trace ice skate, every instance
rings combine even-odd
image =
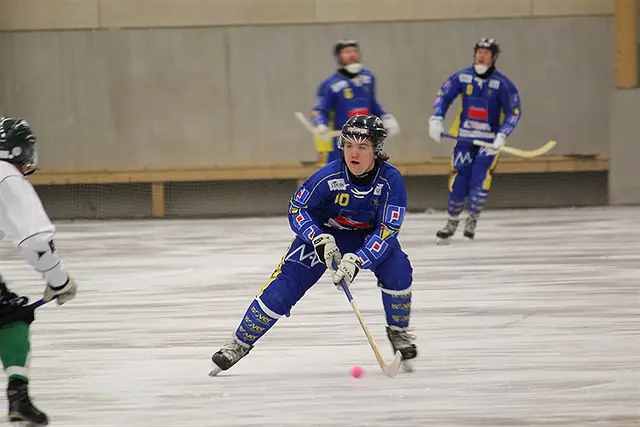
[[[208,376],[216,376],[221,372],[227,370],[236,364],[241,359],[249,353],[253,347],[234,339],[225,344],[220,350],[213,354],[212,359],[213,363],[213,367]]]
[[[459,223],[459,219],[455,218],[449,218],[445,227],[438,231],[436,235],[438,239],[437,244],[439,245],[448,244],[450,239],[455,233],[457,229]]]
[[[49,425],[47,415],[34,406],[30,400],[28,393],[28,388],[27,384],[19,380],[11,380],[8,385],[7,394],[9,402],[9,412],[8,417],[12,425],[28,427],[40,427]]]
[[[464,230],[464,237],[469,240],[473,240],[475,236],[475,231],[477,223],[477,218],[473,217],[468,217],[470,218],[467,218]]]
[[[387,325],[386,330],[388,338],[393,348],[394,352],[400,352],[402,356],[404,370],[411,372],[414,369],[411,360],[417,357],[417,347],[414,342],[415,336],[409,333],[408,331],[392,327]]]

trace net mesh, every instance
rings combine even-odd
[[[201,181],[165,183],[161,212],[154,208],[154,197],[151,183],[109,184],[42,185],[35,186],[52,219],[113,219],[165,217],[170,218],[196,218],[286,215],[288,202],[297,188],[298,181],[294,179],[260,181],[233,181],[215,182]],[[607,201],[607,173],[595,171],[578,173],[545,173],[495,174],[486,209],[509,208],[531,208],[605,205]],[[409,176],[405,178],[409,197],[408,209],[414,212],[446,209],[448,192],[448,176]]]

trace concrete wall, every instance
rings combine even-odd
[[[611,0],[489,0],[403,0],[400,8],[397,0],[166,0],[4,0],[0,5],[0,30],[24,30],[90,28],[145,28],[232,25],[247,25],[354,22],[478,19],[493,18],[564,16],[611,14],[614,7]]]
[[[357,37],[362,43],[365,62],[378,76],[378,99],[401,122],[402,134],[386,146],[395,161],[448,156],[452,147],[428,142],[427,122],[436,92],[448,74],[471,63],[472,45],[482,35],[496,36],[504,50],[498,65],[520,87],[524,118],[512,138],[512,144],[531,149],[552,138],[560,141],[556,154],[608,154],[608,106],[600,100],[608,98],[613,82],[613,67],[593,65],[613,63],[612,21],[610,16],[456,21],[429,21],[394,23],[322,24],[189,28],[12,32],[1,34],[0,112],[27,117],[39,135],[42,168],[55,170],[120,169],[151,167],[291,163],[314,159],[314,147],[308,134],[293,117],[293,111],[310,112],[318,83],[333,72],[332,44],[341,37]],[[457,109],[455,105],[449,115],[450,122]]]
[[[609,201],[613,204],[640,204],[640,135],[638,131],[638,120],[640,116],[640,88],[631,90],[618,90],[613,93],[611,103],[610,160],[609,187]]]

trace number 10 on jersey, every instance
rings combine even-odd
[[[350,197],[348,193],[340,193],[336,195],[334,202],[336,204],[344,207],[348,205],[350,200]]]

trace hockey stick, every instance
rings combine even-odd
[[[547,153],[557,145],[557,141],[551,140],[539,148],[534,150],[527,150],[519,149],[514,147],[504,146],[500,147],[499,150],[509,154],[524,158],[534,158],[542,155]],[[472,144],[483,147],[492,148],[493,144],[481,141],[474,140]]]
[[[317,136],[319,135],[313,125],[302,112],[294,112],[294,115],[307,130]],[[341,130],[334,130],[327,133],[327,135],[331,138],[337,137],[341,134]]]
[[[525,150],[507,146],[503,146],[498,149],[499,151],[514,155],[518,157],[527,158],[534,158],[545,154],[556,146],[558,142],[551,140],[539,148],[534,150]],[[472,140],[472,143],[477,146],[488,148],[493,148],[493,144],[485,141],[476,140]],[[449,134],[443,133],[442,136],[446,138],[457,140],[464,140],[467,138],[462,138]]]
[[[387,364],[382,356],[378,347],[373,337],[369,331],[367,326],[348,286],[342,278],[340,284],[347,298],[348,299],[357,318],[373,351],[381,370],[389,377],[393,377],[397,374],[402,363],[402,356],[400,352],[396,352],[393,362],[391,364]],[[338,270],[334,262],[333,266],[334,270]]]
[[[0,327],[4,326],[22,318],[27,312],[32,311],[40,307],[50,301],[44,301],[44,299],[41,299],[29,305],[12,312],[5,316],[0,319]]]

